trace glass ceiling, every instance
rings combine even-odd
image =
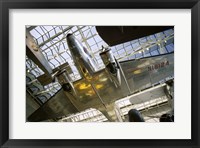
[[[105,67],[98,53],[102,50],[102,46],[107,47],[108,46],[97,33],[95,26],[27,26],[27,28],[30,32],[38,45],[41,49],[44,56],[49,63],[52,68],[53,69],[67,62],[68,62],[71,68],[70,76],[73,82],[81,78],[80,74],[75,66],[70,53],[66,40],[66,35],[69,33],[73,33],[83,44],[92,53],[99,65],[99,70]],[[169,53],[174,51],[174,29],[170,29],[163,32],[161,32],[148,36],[127,42],[111,47],[113,53],[116,58],[120,61],[135,59],[152,56],[156,55]],[[45,73],[32,61],[26,56],[26,68],[27,72],[34,78],[28,81],[31,85],[31,81],[36,80],[37,82],[37,77]],[[45,102],[58,91],[61,87],[59,83],[55,82],[43,87],[42,91],[50,95],[47,98],[41,97],[43,93],[36,95],[43,103]]]
[[[74,75],[71,75],[73,81],[81,78],[75,66],[70,53],[66,40],[66,35],[69,33],[73,33],[83,44],[86,48],[92,52],[95,58],[99,64],[99,68],[105,68],[99,54],[103,45],[104,47],[108,46],[102,39],[98,34],[94,26],[38,26],[33,29],[29,31],[33,36],[36,42],[39,46],[41,48],[42,52],[52,68],[53,69],[57,67],[66,62],[68,62],[72,70]],[[135,40],[127,42],[111,47],[112,51],[113,51],[114,55],[119,61],[132,59],[145,57],[173,52],[174,47],[173,40],[173,29],[172,29]],[[30,69],[30,64],[27,63],[27,66],[36,77],[43,74],[42,70],[41,70],[33,64],[34,69]],[[158,43],[166,38],[169,43],[165,47],[163,43]],[[147,49],[143,51],[140,49]]]

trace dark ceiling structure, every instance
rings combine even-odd
[[[144,37],[150,35],[160,32],[161,32],[165,30],[172,29],[175,27],[173,26],[96,26],[96,29],[98,33],[106,43],[110,46],[118,45],[119,44],[133,40]]]

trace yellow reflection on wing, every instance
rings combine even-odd
[[[95,87],[97,88],[95,89],[99,89],[103,87],[103,85],[101,84],[97,84]]]
[[[87,89],[91,87],[91,84],[82,83],[79,85],[79,89],[82,90]]]
[[[141,73],[141,69],[136,69],[138,70],[133,71],[133,74],[140,74]]]

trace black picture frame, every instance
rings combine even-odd
[[[199,137],[200,131],[199,124],[200,126],[200,117],[199,90],[198,92],[200,82],[198,76],[200,71],[199,64],[200,61],[198,57],[200,57],[199,47],[199,43],[200,27],[199,28],[200,20],[200,4],[198,0],[100,0],[94,0],[96,1],[88,0],[59,0],[55,1],[45,0],[0,0],[0,68],[0,126],[0,143],[1,147],[13,147],[11,148],[20,147],[78,147],[145,147],[191,147],[195,148],[200,147],[200,141]],[[48,8],[65,9],[69,9],[78,8],[82,9],[86,8],[91,9],[89,8],[97,9],[106,8],[116,9],[114,8],[135,9],[191,9],[192,21],[192,27],[191,31],[192,35],[192,78],[191,80],[192,86],[191,90],[192,94],[192,122],[192,136],[191,140],[182,139],[180,140],[176,139],[162,140],[151,139],[147,140],[120,140],[122,139],[113,140],[109,139],[105,140],[100,139],[96,140],[79,140],[75,139],[71,140],[57,140],[59,139],[51,140],[37,140],[9,139],[9,71],[9,9],[50,9]],[[184,79],[183,82],[184,85]]]

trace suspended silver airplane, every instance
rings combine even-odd
[[[89,52],[88,49],[85,48],[79,40],[75,38],[72,34],[68,34],[67,36],[67,40],[68,46],[74,61],[75,61],[76,65],[78,68],[79,72],[82,76],[83,78],[87,79],[87,77],[90,77],[95,73],[99,71],[98,64],[94,58]],[[109,75],[109,77],[114,82],[116,86],[120,86],[121,84],[121,80],[120,69],[116,59],[114,57],[112,52],[110,48],[103,48],[101,53],[100,54],[101,57],[105,65],[107,71]]]
[[[52,77],[56,78],[62,86],[63,90],[60,90],[55,96],[50,99],[31,115],[28,117],[28,121],[41,121],[49,119],[57,119],[70,114],[82,111],[89,108],[95,108],[99,110],[107,117],[109,121],[116,121],[116,117],[114,111],[114,105],[115,101],[127,96],[129,96],[137,92],[152,86],[158,82],[169,77],[173,77],[174,73],[174,53],[139,59],[130,60],[119,62],[114,57],[110,48],[104,48],[100,54],[101,57],[105,65],[105,69],[99,70],[96,62],[93,57],[83,45],[72,34],[68,34],[66,37],[69,48],[75,64],[77,66],[78,70],[82,77],[82,79],[72,82],[68,74],[65,69],[61,69],[52,74]]]

